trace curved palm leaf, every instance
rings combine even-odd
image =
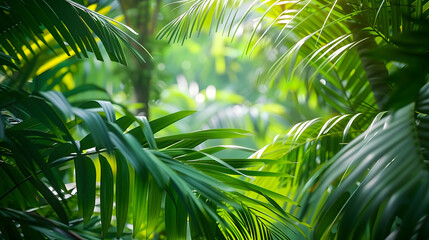
[[[72,239],[98,239],[97,237],[88,232],[76,230],[60,222],[49,219],[47,219],[33,213],[27,213],[11,209],[0,208],[0,218],[2,219],[2,223],[0,227],[2,230],[2,236],[6,239],[44,239],[44,235],[51,238]],[[22,236],[16,226],[17,222],[21,226]]]
[[[272,175],[272,173],[263,173],[240,170],[249,164],[249,160],[233,159],[220,159],[211,155],[226,148],[220,147],[197,151],[192,148],[209,139],[237,137],[246,135],[243,131],[231,129],[208,130],[157,138],[152,134],[188,115],[192,112],[180,112],[151,122],[137,118],[126,112],[126,116],[116,119],[113,105],[105,101],[94,102],[81,108],[73,107],[60,92],[41,92],[34,96],[3,87],[1,106],[9,111],[10,116],[20,119],[18,123],[9,122],[4,131],[1,156],[11,170],[1,172],[3,177],[9,179],[10,185],[2,197],[1,202],[25,196],[29,202],[18,202],[23,210],[27,211],[31,208],[42,206],[37,212],[42,215],[54,211],[57,219],[67,225],[73,222],[72,228],[80,229],[82,224],[76,225],[76,218],[83,217],[83,224],[89,229],[93,228],[94,233],[108,238],[113,234],[119,237],[131,231],[124,227],[129,213],[133,211],[133,236],[148,238],[161,223],[157,220],[162,213],[162,208],[169,207],[170,202],[162,203],[164,197],[181,204],[183,209],[179,209],[181,222],[172,223],[170,219],[165,218],[166,224],[175,228],[186,226],[187,218],[191,219],[190,228],[194,235],[211,238],[220,234],[217,225],[224,229],[230,229],[233,225],[223,219],[219,211],[233,212],[240,204],[249,205],[261,212],[271,212],[273,216],[283,221],[290,234],[301,234],[295,224],[300,221],[280,211],[275,201],[294,203],[290,199],[242,180],[233,176],[238,174],[247,178],[253,175]],[[76,187],[65,186],[56,168],[70,166],[74,160]],[[77,196],[79,216],[68,213],[68,209]],[[244,195],[247,190],[262,196],[265,202],[256,201]],[[113,232],[110,227],[113,213],[117,218],[117,230]],[[36,190],[16,193],[20,188],[34,186]],[[93,212],[97,205],[100,198],[100,212]],[[261,164],[264,160],[252,160],[252,164]],[[94,228],[94,222],[101,221],[101,227]],[[239,226],[247,228],[257,227],[252,225]],[[111,210],[115,201],[116,211]],[[100,188],[97,187],[97,181],[101,181]],[[96,179],[101,172],[101,180]],[[43,200],[34,196],[43,196]],[[131,198],[126,197],[131,193]]]
[[[427,238],[426,227],[428,223],[425,219],[428,207],[428,197],[422,194],[428,183],[428,174],[418,139],[417,128],[424,134],[421,127],[424,123],[425,116],[418,117],[422,122],[417,126],[415,124],[414,105],[411,104],[395,112],[377,123],[366,132],[354,140],[338,153],[328,164],[329,168],[324,172],[317,189],[312,197],[313,202],[326,194],[326,190],[332,185],[336,188],[326,200],[318,216],[314,237],[318,239],[329,238],[334,234],[339,238],[357,238],[361,237],[379,239],[387,238],[396,239],[402,239],[416,234],[420,237]],[[332,232],[333,227],[338,223],[338,232]],[[369,229],[368,235],[365,236],[364,228]]]
[[[377,109],[399,109],[392,112],[390,116],[383,118],[384,112],[373,118],[358,119],[361,115],[336,117],[322,124],[317,125],[317,120],[302,123],[294,127],[284,141],[278,140],[272,145],[260,151],[256,156],[288,160],[283,165],[267,167],[263,169],[274,169],[295,176],[295,180],[287,178],[278,183],[277,180],[258,179],[254,182],[261,186],[272,186],[274,191],[280,191],[299,200],[303,207],[298,209],[284,205],[285,209],[295,212],[315,226],[314,239],[361,239],[400,239],[412,237],[427,238],[427,197],[424,192],[427,187],[426,140],[426,120],[425,109],[427,96],[425,87],[419,92],[422,85],[427,82],[427,48],[427,30],[424,24],[427,10],[422,2],[355,1],[338,2],[310,1],[284,2],[268,2],[262,17],[268,20],[268,29],[282,25],[278,39],[291,39],[292,44],[285,43],[289,48],[271,69],[268,75],[269,80],[286,67],[288,75],[292,76],[311,65],[315,69],[312,78],[316,77],[315,85],[326,101],[342,113],[356,113],[361,111],[373,116],[377,114]],[[216,17],[215,2],[188,11],[162,33],[171,32],[175,38],[189,35],[180,35],[194,26],[179,23],[183,20],[198,19],[201,13]],[[343,133],[351,131],[357,126],[353,141],[344,146]],[[403,64],[398,67],[390,62],[399,62]],[[350,123],[341,122],[350,117]],[[329,135],[338,126],[336,134]],[[412,83],[403,79],[414,79]],[[413,103],[417,100],[416,110]],[[261,20],[255,26],[261,26]],[[268,34],[266,29],[262,35]],[[368,126],[368,130],[361,134]]]
[[[378,45],[396,44],[401,35],[414,31],[422,31],[425,25],[420,22],[428,14],[423,1],[408,2],[403,4],[381,0],[368,2],[362,1],[330,2],[310,0],[306,1],[269,1],[259,4],[255,2],[209,1],[192,1],[192,6],[183,14],[160,31],[159,37],[167,37],[172,41],[179,41],[190,36],[194,30],[200,31],[205,22],[211,22],[212,26],[222,26],[232,32],[240,27],[247,15],[260,11],[260,18],[254,26],[253,33],[246,50],[253,49],[252,44],[257,44],[260,40],[252,41],[253,36],[260,31],[260,37],[267,36],[270,30],[277,35],[276,40],[281,44],[288,46],[287,50],[270,69],[263,80],[274,81],[279,73],[285,69],[289,80],[304,69],[312,73],[310,79],[314,79],[318,90],[325,99],[340,112],[345,113],[351,112],[358,113],[375,107],[375,102],[382,111],[388,109],[389,105],[386,101],[386,97],[390,94],[391,86],[385,82],[388,74],[385,63],[367,55]],[[228,12],[232,13],[232,18],[226,17]],[[324,84],[319,85],[320,78]],[[311,65],[314,70],[306,66]]]

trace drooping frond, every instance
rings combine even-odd
[[[97,41],[99,40],[111,60],[126,64],[123,46],[129,49],[139,60],[144,61],[142,56],[137,49],[133,48],[129,41],[133,41],[138,45],[136,41],[125,32],[116,26],[121,23],[100,14],[72,1],[64,0],[34,1],[36,0],[2,0],[0,4],[1,9],[0,14],[0,51],[12,57],[12,61],[18,65],[21,61],[26,60],[40,48],[44,46],[50,47],[51,38],[60,46],[63,51],[69,55],[73,54],[79,57],[88,57],[88,53],[92,52],[98,60],[103,60],[102,53]],[[135,34],[134,30],[122,25]],[[12,67],[9,63],[5,65]],[[50,35],[46,36],[47,31]]]
[[[370,88],[357,53],[354,48],[366,39],[354,39],[348,23],[357,13],[345,13],[337,3],[330,4],[317,1],[287,1],[249,2],[243,1],[239,3],[226,1],[195,1],[190,9],[168,25],[160,32],[159,37],[165,37],[173,41],[182,41],[191,36],[197,25],[199,32],[204,25],[208,25],[208,19],[212,19],[212,25],[224,27],[225,32],[234,35],[242,25],[251,21],[252,17],[257,18],[252,24],[250,37],[245,48],[245,52],[252,52],[263,37],[270,37],[277,46],[287,46],[286,52],[280,54],[275,64],[269,68],[261,78],[262,81],[273,81],[278,78],[279,73],[285,72],[286,79],[291,80],[295,76],[303,77],[316,80],[315,85],[324,98],[332,101],[333,94],[337,100],[333,106],[340,112],[346,113],[351,111],[357,113],[365,110],[374,104]],[[230,12],[238,18],[223,18],[218,16],[225,12]],[[319,81],[324,82],[328,84],[318,84]],[[200,24],[186,24],[190,22]]]
[[[224,32],[232,35],[250,21],[253,29],[244,51],[251,52],[263,36],[271,38],[277,46],[286,46],[285,52],[280,54],[276,63],[260,78],[264,81],[275,81],[280,73],[285,73],[286,79],[291,79],[296,75],[307,80],[315,80],[315,86],[324,98],[332,104],[341,113],[352,112],[356,113],[377,108],[383,110],[387,109],[385,98],[391,91],[390,86],[384,82],[388,74],[384,61],[375,60],[370,56],[375,47],[386,45],[396,45],[401,36],[413,31],[418,32],[425,29],[424,20],[428,11],[426,1],[403,2],[378,0],[368,2],[356,1],[336,1],[328,2],[315,0],[293,1],[267,1],[263,2],[243,1],[206,1],[205,0],[188,2],[193,4],[187,11],[161,30],[159,37],[164,37],[174,42],[183,41],[196,31],[200,31],[206,25],[216,30],[220,27],[224,27]]]

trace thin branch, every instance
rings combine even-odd
[[[28,176],[19,182],[17,182],[12,178],[10,176],[10,178],[15,184],[15,186],[14,186],[3,194],[0,198],[0,201],[4,198],[10,193],[24,183],[33,177],[33,175],[29,175],[31,176]],[[7,172],[7,169],[4,168],[3,164],[0,164],[4,171]],[[38,174],[43,171],[40,170],[35,173]],[[4,162],[3,160],[2,162]],[[9,177],[9,174],[8,175]]]

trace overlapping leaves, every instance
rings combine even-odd
[[[22,60],[28,61],[30,54],[35,55],[35,51],[39,48],[44,45],[52,49],[48,44],[44,33],[49,32],[52,37],[67,55],[73,54],[79,57],[88,57],[89,52],[93,53],[97,59],[103,60],[102,53],[97,43],[100,40],[110,59],[114,61],[126,64],[125,53],[124,55],[123,46],[129,49],[139,60],[144,61],[138,49],[132,47],[129,41],[137,42],[125,32],[116,26],[117,22],[111,19],[72,1],[62,0],[57,1],[13,0],[5,0],[0,2],[1,9],[0,14],[1,21],[0,28],[1,36],[0,41],[1,51],[3,56],[1,62],[12,68],[17,68],[14,64],[19,65]],[[129,30],[135,33],[133,30],[125,26]]]
[[[381,110],[388,110],[385,106],[386,94],[390,89],[389,84],[385,84],[388,72],[383,62],[368,58],[367,54],[378,45],[396,44],[398,40],[403,41],[402,35],[415,31],[419,31],[425,28],[424,19],[427,14],[426,1],[417,1],[404,3],[384,1],[335,1],[331,2],[310,0],[306,1],[210,1],[193,1],[188,10],[164,28],[158,36],[169,38],[170,41],[182,41],[189,37],[195,32],[199,32],[204,26],[209,25],[214,29],[223,28],[224,34],[233,35],[247,23],[253,20],[253,31],[246,47],[245,52],[251,52],[258,43],[262,37],[271,37],[279,46],[287,46],[285,53],[280,53],[277,61],[262,78],[263,81],[275,82],[280,74],[285,72],[285,78],[291,80],[295,75],[306,79],[311,84],[310,80],[315,80],[314,85],[324,100],[341,113],[353,113],[366,112],[374,108],[375,102]],[[409,48],[408,52],[416,51]]]
[[[337,234],[338,238],[357,238],[361,237],[379,239],[389,238],[394,239],[403,239],[415,234],[421,238],[427,238],[426,228],[428,223],[426,216],[428,208],[428,200],[427,195],[423,194],[427,189],[429,178],[420,143],[419,136],[421,134],[425,135],[423,129],[415,124],[414,104],[411,104],[382,119],[361,135],[350,143],[329,161],[329,166],[320,181],[318,188],[312,197],[312,201],[317,201],[332,184],[336,190],[327,198],[316,220],[315,238],[330,238],[332,234]],[[332,230],[338,223],[338,232]],[[425,115],[417,118],[426,119]],[[419,135],[416,132],[419,127]],[[363,229],[369,229],[368,233]]]
[[[249,183],[231,175],[240,175],[246,178],[264,173],[243,170],[249,165],[263,164],[264,160],[220,159],[212,155],[226,147],[216,147],[197,151],[192,148],[209,139],[237,137],[244,136],[245,132],[232,129],[207,130],[191,133],[155,138],[153,134],[193,112],[179,112],[150,122],[128,114],[116,119],[116,112],[110,102],[99,101],[88,104],[86,108],[72,106],[60,92],[43,92],[33,95],[3,86],[1,102],[3,111],[2,163],[5,167],[2,176],[8,184],[2,197],[2,206],[10,208],[19,208],[43,216],[50,212],[56,214],[53,218],[69,227],[70,221],[74,222],[71,231],[79,235],[82,224],[93,230],[85,234],[91,235],[98,234],[106,238],[130,233],[125,225],[129,220],[127,216],[133,211],[133,236],[148,238],[164,219],[169,236],[182,235],[189,216],[192,235],[210,237],[223,235],[218,226],[229,230],[232,223],[226,221],[219,215],[218,208],[231,214],[242,204],[250,204],[261,211],[268,211],[284,220],[276,224],[282,225],[299,235],[295,225],[298,220],[284,213],[275,204],[275,199],[292,202],[283,196]],[[70,170],[63,172],[60,168],[69,168],[74,166],[76,185],[65,185],[64,178],[70,178]],[[19,218],[9,218],[12,227],[5,234],[22,231],[16,224],[24,221]],[[266,203],[244,196],[245,191],[254,192],[264,197]],[[167,214],[175,213],[177,222],[166,216],[161,218],[163,208],[174,209]],[[70,209],[76,199],[79,212],[78,216],[71,214]],[[116,216],[116,230],[111,229],[112,215]],[[247,224],[242,227],[250,230],[258,226],[255,221],[256,226]],[[97,218],[101,220],[101,225],[94,224]],[[76,221],[79,217],[83,217],[83,222]],[[99,213],[94,210],[99,205]],[[164,198],[170,199],[163,203]]]

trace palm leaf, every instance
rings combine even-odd
[[[244,1],[239,4],[229,1],[192,1],[192,6],[183,14],[160,31],[159,37],[167,37],[171,41],[177,41],[184,40],[190,36],[194,29],[200,31],[207,19],[212,19],[212,26],[223,26],[227,29],[238,28],[245,23],[244,19],[261,12],[245,50],[254,49],[252,38],[260,31],[261,35],[255,44],[259,42],[262,37],[269,36],[268,32],[274,32],[277,36],[278,45],[284,45],[288,47],[287,51],[279,57],[277,61],[261,79],[273,82],[285,68],[290,81],[295,74],[302,78],[308,77],[301,74],[310,72],[310,80],[315,80],[315,86],[321,96],[340,112],[344,113],[351,112],[356,113],[366,111],[378,105],[379,109],[385,110],[389,107],[386,103],[386,96],[391,92],[391,86],[385,82],[388,74],[385,63],[368,56],[369,52],[379,45],[391,44],[400,39],[402,35],[413,31],[425,29],[420,22],[427,10],[421,1],[403,3],[380,0],[375,1],[341,2],[308,1],[286,2],[277,1],[265,2],[260,5]],[[229,12],[239,14],[238,21],[233,18],[224,18],[223,12]],[[320,85],[319,79],[325,83]],[[192,22],[197,24],[187,24]]]
[[[231,208],[249,204],[254,208],[261,204],[272,213],[270,218],[283,219],[291,234],[301,234],[295,225],[300,221],[282,212],[275,201],[284,201],[294,204],[290,199],[235,177],[237,174],[243,176],[252,175],[275,176],[279,173],[262,173],[255,171],[247,171],[244,167],[270,162],[265,160],[228,159],[224,160],[210,154],[229,148],[224,146],[198,151],[191,148],[209,139],[217,139],[246,136],[246,132],[234,129],[207,130],[157,138],[153,135],[152,126],[158,131],[172,123],[190,114],[190,112],[177,113],[149,122],[130,115],[115,120],[115,111],[110,103],[98,101],[83,105],[87,108],[72,107],[65,97],[59,92],[42,92],[35,96],[17,92],[6,88],[1,103],[16,116],[20,117],[22,122],[5,128],[5,136],[16,141],[8,145],[3,142],[3,146],[11,150],[1,153],[5,160],[19,165],[17,170],[27,177],[23,181],[29,181],[46,200],[44,209],[55,212],[61,221],[69,222],[66,210],[69,200],[58,198],[62,194],[69,196],[69,191],[75,189],[62,186],[60,178],[51,178],[47,169],[68,165],[74,161],[77,192],[72,198],[77,200],[80,217],[83,217],[83,224],[97,235],[107,237],[114,234],[110,227],[113,202],[116,201],[117,237],[122,235],[131,209],[133,209],[133,235],[147,238],[159,227],[162,221],[156,221],[162,213],[161,209],[172,202],[161,203],[163,198],[168,197],[184,206],[176,210],[182,215],[175,217],[183,221],[176,226],[182,230],[168,234],[183,235],[183,227],[188,218],[191,220],[190,229],[193,235],[208,238],[222,234],[218,228],[228,229],[233,227],[221,217],[219,209],[229,212]],[[23,164],[27,159],[20,155],[27,153],[17,141],[39,146],[32,155],[37,156],[39,151],[41,160],[47,165]],[[241,191],[249,191],[261,196],[265,202],[255,201],[244,195]],[[38,135],[26,134],[20,139],[15,131],[44,131]],[[46,178],[56,192],[51,191],[41,180]],[[100,213],[94,211],[100,196]],[[130,199],[130,188],[126,188],[131,181],[134,189]],[[109,160],[114,150],[117,164]],[[97,220],[101,219],[101,227],[92,227]],[[97,175],[101,177],[100,189],[97,188]],[[258,232],[253,236],[266,235],[266,232]],[[107,161],[100,153],[110,155]],[[17,178],[11,174],[6,173],[9,179]],[[31,208],[25,202],[24,210]],[[127,132],[129,125],[136,127]],[[208,164],[214,167],[206,168],[203,164]],[[77,230],[82,225],[78,219]],[[38,108],[31,108],[36,101]],[[11,99],[7,97],[9,93],[15,97]],[[166,219],[166,225],[173,224]],[[116,187],[116,199],[113,191]],[[99,161],[102,168],[97,167]],[[5,196],[12,197],[9,192]],[[210,221],[210,225],[202,224]],[[77,221],[72,217],[71,222]],[[125,227],[125,232],[130,231]]]

